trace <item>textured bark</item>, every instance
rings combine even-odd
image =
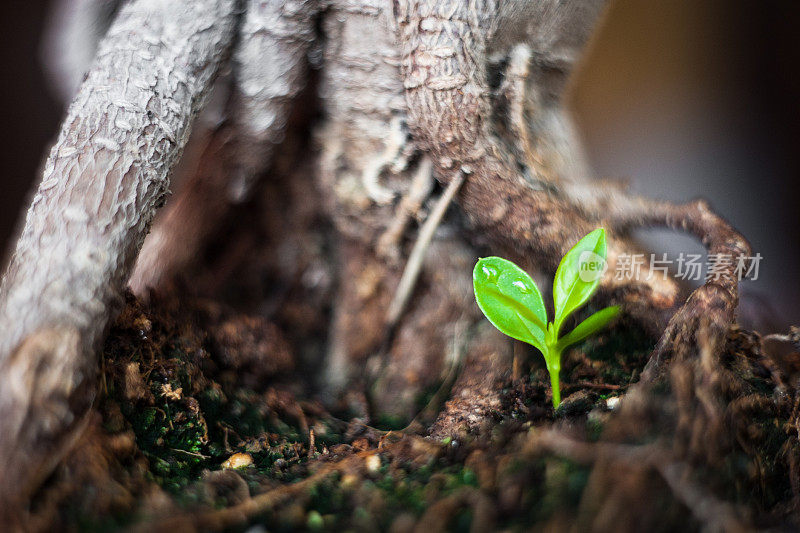
[[[223,125],[217,124],[206,147],[201,155],[186,162],[187,182],[156,222],[150,237],[146,240],[130,282],[132,290],[140,296],[146,296],[148,288],[157,288],[185,269],[199,253],[213,231],[233,208],[248,198],[255,183],[272,162],[273,152],[283,139],[293,100],[305,86],[307,78],[307,55],[316,35],[314,24],[319,7],[317,0],[263,1],[252,0],[247,2],[236,45],[232,55],[229,93],[221,106]]]
[[[405,313],[395,322],[387,313],[401,279],[412,241],[419,235],[414,220],[425,219],[430,188],[430,162],[423,159],[406,126],[407,108],[400,69],[400,53],[390,4],[375,0],[333,1],[322,23],[327,40],[320,92],[327,119],[317,138],[321,146],[319,186],[327,202],[327,210],[341,236],[340,275],[326,368],[326,383],[332,396],[352,388],[354,383],[369,390],[373,413],[412,416],[422,391],[439,381],[445,368],[446,354],[451,351],[455,322],[465,318],[468,323],[478,317],[471,303],[471,266],[478,255],[459,231],[458,222],[446,221],[435,232]]]
[[[399,53],[388,5],[380,0],[333,1],[323,21],[324,32],[329,41],[325,51],[321,91],[322,102],[326,113],[326,122],[318,138],[322,148],[320,167],[320,187],[329,193],[329,210],[340,231],[349,238],[372,243],[393,217],[392,201],[407,191],[410,174],[405,171],[414,148],[409,139],[405,123],[406,109],[399,69]]]
[[[232,58],[235,86],[231,116],[236,134],[232,159],[230,193],[233,198],[240,200],[246,197],[255,180],[270,161],[273,151],[283,138],[292,101],[305,85],[307,76],[306,57],[310,47],[316,38],[314,25],[319,6],[318,0],[250,0],[239,33],[239,41]]]
[[[155,209],[163,203],[171,172],[187,142],[192,118],[197,114],[233,38],[237,6],[234,0],[177,1],[141,0],[124,6],[101,44],[91,70],[71,106],[58,138],[45,164],[43,176],[26,217],[25,225],[3,280],[0,307],[0,475],[4,481],[0,494],[0,508],[10,509],[9,500],[23,499],[63,452],[66,439],[74,431],[94,395],[95,354],[108,323],[112,318]]]
[[[52,8],[47,25],[42,50],[43,60],[55,90],[64,103],[70,103],[91,66],[99,42],[107,31],[120,6],[121,0],[57,0]]]
[[[459,195],[460,201],[479,233],[490,233],[492,242],[523,255],[535,252],[537,263],[553,271],[558,261],[578,239],[602,223],[611,194],[588,183],[580,148],[560,99],[561,90],[575,60],[569,55],[559,58],[559,41],[540,43],[543,49],[532,48],[532,65],[525,85],[534,87],[528,94],[514,95],[531,107],[532,122],[520,126],[528,129],[536,145],[523,148],[534,152],[524,173],[519,173],[518,159],[500,135],[501,131],[493,120],[493,106],[488,57],[489,45],[499,23],[498,6],[493,2],[400,2],[397,13],[402,43],[405,86],[414,138],[434,157],[438,179],[447,182],[456,172],[470,175]],[[626,290],[638,299],[643,291],[649,300],[667,307],[674,303],[677,287],[671,282],[663,282],[657,276],[634,291],[626,282]],[[617,254],[635,249],[630,242],[617,236],[610,243],[609,261],[612,272]],[[569,4],[541,12],[557,27],[562,10],[575,9]],[[542,83],[540,79],[546,69],[561,83]],[[579,25],[581,36],[589,18]],[[606,286],[616,284],[609,275]]]

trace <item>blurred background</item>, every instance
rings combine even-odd
[[[611,5],[568,95],[585,140],[588,156],[599,176],[627,180],[638,193],[674,201],[685,201],[702,195],[749,239],[762,258],[758,280],[745,282],[742,311],[746,322],[756,320],[775,330],[800,321],[800,184],[800,19],[789,2],[720,0],[616,0]],[[0,92],[0,113],[4,120],[0,132],[0,247],[5,250],[47,147],[53,141],[64,109],[43,73],[40,50],[49,1],[7,0],[4,4],[5,15],[0,21],[0,65],[4,72]],[[703,249],[691,239],[648,230],[640,235],[656,253],[668,252],[671,259],[680,252],[700,253]]]

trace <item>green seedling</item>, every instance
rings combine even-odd
[[[604,228],[598,228],[584,237],[564,256],[556,272],[553,287],[555,316],[553,322],[548,322],[547,312],[540,292],[533,280],[528,274],[511,261],[498,257],[481,258],[475,266],[473,273],[474,292],[479,307],[492,324],[505,334],[513,338],[532,345],[543,354],[551,380],[553,405],[557,408],[560,402],[560,389],[559,376],[561,365],[561,355],[565,348],[586,338],[603,328],[619,313],[619,307],[615,306],[605,308],[591,315],[563,337],[559,337],[562,326],[567,318],[584,305],[594,294],[606,269],[606,241]]]

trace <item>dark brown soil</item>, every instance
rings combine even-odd
[[[636,383],[652,342],[626,321],[569,353],[563,374],[565,401],[556,413],[550,406],[547,374],[535,356],[515,380],[509,373],[492,414],[466,432],[454,406],[420,400],[421,408],[454,414],[438,418],[433,437],[429,423],[406,425],[411,421],[324,407],[315,394],[315,377],[276,324],[197,299],[158,298],[146,308],[130,296],[106,343],[101,366],[101,390],[83,438],[38,494],[31,509],[38,530],[243,530],[256,523],[269,530],[469,530],[524,529],[620,531],[747,530],[756,527],[790,530],[800,526],[797,503],[800,487],[796,353],[789,349],[779,358],[764,354],[758,334],[733,328],[724,346],[672,363],[664,378],[652,384]],[[224,470],[223,463],[236,453],[249,455],[250,466]]]

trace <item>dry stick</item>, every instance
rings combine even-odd
[[[388,363],[388,356],[397,326],[407,305],[421,270],[427,250],[435,232],[455,195],[465,180],[464,172],[460,172],[457,176],[452,179],[436,203],[421,229],[405,267],[399,283],[387,312],[383,336],[383,341],[377,355],[379,367],[374,375],[382,375]]]
[[[407,193],[402,199],[390,224],[378,239],[376,250],[381,257],[391,260],[395,260],[399,257],[398,244],[410,220],[420,209],[425,199],[429,196],[433,186],[432,161],[427,157],[423,157],[419,164]]]
[[[141,0],[125,4],[101,43],[92,68],[74,100],[45,165],[42,180],[35,195],[0,290],[0,472],[0,511],[11,515],[60,459],[95,394],[96,355],[109,321],[115,317],[129,273],[156,208],[163,204],[172,170],[188,138],[191,121],[200,108],[233,39],[239,6],[236,0]]]
[[[422,267],[426,252],[435,232],[439,225],[446,211],[465,179],[464,172],[459,172],[448,184],[443,194],[437,201],[432,211],[422,227],[408,260],[399,283],[387,312],[386,327],[389,331],[393,330],[397,324],[408,302]]]

